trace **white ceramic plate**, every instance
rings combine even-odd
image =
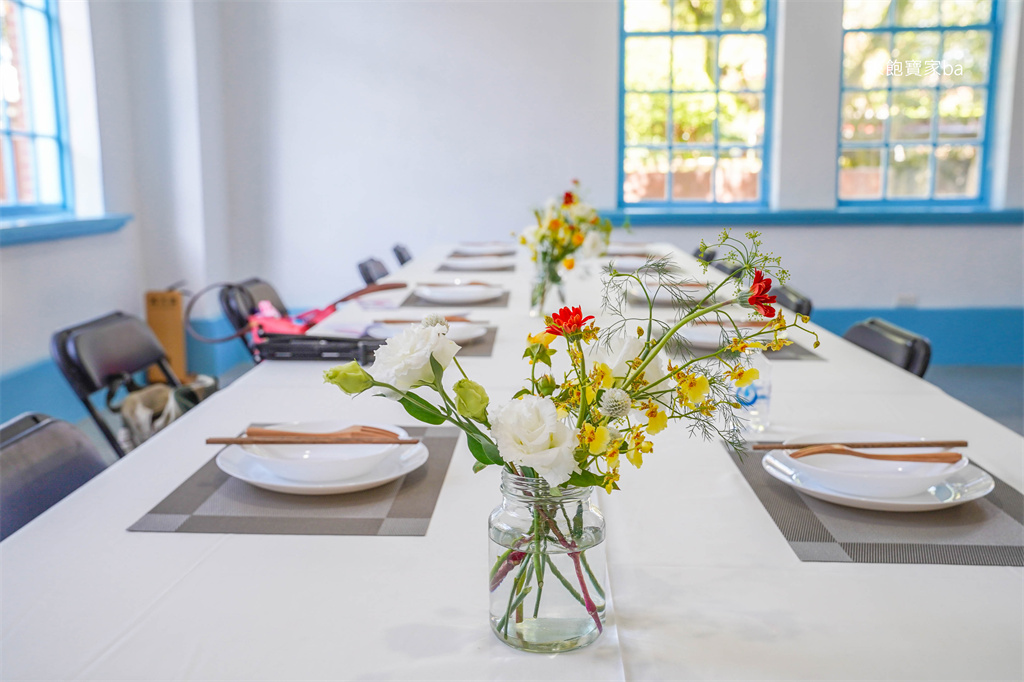
[[[608,256],[637,256],[646,257],[651,251],[650,247],[646,244],[641,243],[619,242],[613,242],[608,246],[607,253]]]
[[[240,446],[254,459],[276,476],[293,481],[308,482],[317,482],[347,480],[364,475],[375,467],[389,455],[400,448],[398,444],[317,444],[265,445]],[[313,434],[334,432],[352,426],[352,422],[332,420],[328,421],[275,424],[267,428]],[[399,438],[408,438],[407,432],[397,426],[386,424],[366,424],[392,432]]]
[[[495,270],[500,270],[515,264],[515,257],[499,256],[480,256],[478,257],[471,257],[449,258],[444,261],[444,266],[452,270],[478,271]]]
[[[327,495],[356,492],[381,486],[414,471],[426,462],[429,454],[423,442],[413,445],[404,445],[375,468],[363,476],[342,481],[311,483],[292,481],[281,478],[266,469],[240,446],[229,446],[220,452],[216,459],[217,466],[227,474],[257,487],[277,492],[302,495]]]
[[[450,322],[447,334],[449,339],[460,345],[466,345],[479,340],[487,334],[487,327],[481,324],[462,322]],[[367,328],[367,336],[378,339],[388,339],[396,335],[409,326],[409,324],[392,324],[376,323]]]
[[[505,291],[504,287],[497,286],[474,284],[454,284],[441,286],[419,286],[413,291],[417,296],[426,301],[442,304],[464,304],[481,303],[497,299],[503,295]]]
[[[775,451],[776,460],[821,485],[837,492],[858,496],[882,498],[896,498],[916,495],[949,478],[968,465],[968,459],[963,455],[958,462],[949,464],[940,463],[883,461],[838,454],[824,454],[795,459],[790,457],[791,451]],[[785,441],[788,446],[809,443],[893,441],[915,441],[924,439],[907,434],[864,431],[830,431],[802,435]],[[854,448],[874,454],[921,454],[945,451],[944,447],[918,448]]]
[[[455,248],[454,253],[469,256],[492,255],[514,255],[516,251],[515,245],[504,242],[485,242],[483,243],[474,243],[460,244]]]
[[[945,481],[930,488],[925,492],[909,497],[887,499],[849,495],[828,489],[779,462],[770,451],[762,460],[762,465],[769,475],[809,496],[836,504],[857,508],[881,511],[910,512],[921,512],[954,507],[983,497],[994,489],[994,481],[990,475],[973,465],[969,465]]]

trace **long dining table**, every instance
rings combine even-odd
[[[624,470],[617,493],[594,492],[606,519],[609,610],[605,634],[589,648],[544,656],[519,652],[502,644],[488,629],[487,517],[501,499],[495,466],[475,474],[465,438],[459,439],[425,536],[400,536],[130,532],[126,530],[216,455],[219,447],[205,444],[206,437],[239,433],[249,424],[337,419],[416,425],[398,404],[380,397],[347,395],[322,380],[326,362],[263,361],[0,544],[0,677],[5,680],[111,680],[528,679],[532,680],[751,679],[1021,679],[1024,674],[1024,569],[1016,567],[800,561],[720,443],[692,436],[678,423],[655,437],[656,448],[640,470]],[[811,324],[821,337],[820,362],[773,362],[772,431],[780,435],[846,429],[917,433],[938,439],[967,439],[970,458],[1017,490],[1024,490],[1024,439],[927,382]],[[498,328],[491,357],[464,357],[460,365],[499,402],[510,398],[530,372],[522,354],[527,334],[541,330],[542,321],[529,315],[533,263],[520,251],[514,271],[462,274],[436,271],[454,245],[439,245],[385,279],[413,284],[467,277],[502,284],[510,291],[508,307],[447,306]],[[601,275],[594,264],[578,268],[565,279],[567,301],[601,317]],[[377,305],[403,302],[410,288],[373,294]],[[663,244],[656,247],[691,266],[693,258]],[[401,308],[401,316],[422,316],[427,308]]]

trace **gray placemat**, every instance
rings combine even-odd
[[[457,357],[491,357],[496,337],[497,327],[488,327],[485,335],[475,342],[461,346],[461,350],[458,351]]]
[[[480,270],[451,268],[443,264],[436,269],[437,272],[452,272],[467,273],[471,272],[476,273],[501,272],[510,272],[515,270],[515,266],[514,264],[499,268],[482,269]]]
[[[450,462],[461,431],[454,427],[407,427],[406,431],[413,437],[421,438],[429,453],[426,463],[406,476],[374,489],[345,494],[318,496],[291,495],[264,490],[229,476],[218,468],[214,457],[127,530],[133,531],[243,534],[336,535],[425,535]]]
[[[471,308],[486,307],[507,307],[509,300],[509,292],[505,291],[500,297],[484,302],[480,302],[469,304],[444,304],[430,301],[423,299],[414,293],[411,293],[400,305],[400,307],[450,307],[454,306]]]
[[[776,351],[766,350],[764,355],[771,361],[788,361],[801,360],[824,361],[824,358],[796,342],[794,342]]]
[[[838,562],[1024,566],[1024,495],[994,476],[995,489],[983,498],[951,508],[928,512],[906,513],[865,510],[837,505],[807,496],[770,476],[761,465],[763,453],[747,452],[742,459],[730,451],[732,459],[799,559],[803,561]]]

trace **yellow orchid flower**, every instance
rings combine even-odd
[[[590,375],[594,385],[599,388],[609,388],[613,386],[614,380],[611,368],[606,363],[598,362],[593,365]]]
[[[668,417],[667,413],[658,409],[653,416],[649,413],[649,418],[646,430],[649,434],[653,435],[658,433],[665,429],[667,425]]]
[[[529,345],[540,344],[547,348],[558,336],[543,331],[533,335],[528,335],[527,340]]]
[[[703,374],[683,374],[677,376],[677,381],[679,385],[679,394],[684,404],[689,406],[693,406],[701,402],[710,389],[709,381]]]
[[[759,378],[759,371],[755,368],[745,368],[738,366],[729,371],[728,375],[735,383],[736,387],[741,388],[749,385]]]

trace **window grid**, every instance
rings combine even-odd
[[[4,47],[12,60],[18,59],[20,71],[17,89],[20,99],[15,102],[22,110],[23,123],[17,124],[10,119],[7,99],[0,101],[0,153],[2,157],[3,191],[0,195],[0,206],[4,218],[16,218],[65,212],[71,209],[72,202],[70,161],[66,141],[67,122],[63,88],[63,74],[56,0],[1,0],[0,17],[12,14],[15,31],[13,37],[5,30]],[[45,50],[50,61],[45,85],[50,89],[44,97],[51,99],[53,112],[53,133],[36,130],[36,108],[40,94],[33,89],[40,84],[34,69],[41,68],[32,62],[31,52],[41,38],[45,39]],[[41,164],[38,141],[51,140],[56,150],[56,184],[49,189],[54,195],[50,201],[44,201],[40,175]],[[44,29],[41,34],[30,35],[26,27],[26,16],[43,22]],[[19,158],[32,164],[29,171],[19,167]],[[14,153],[19,144],[27,148],[28,152],[19,156]],[[15,66],[11,64],[5,64],[11,72]],[[14,49],[20,53],[15,58]]]
[[[844,28],[841,46],[838,153],[836,162],[841,162],[843,152],[851,150],[874,150],[880,153],[880,198],[843,198],[840,193],[840,167],[836,180],[837,204],[850,206],[937,205],[946,206],[987,204],[990,162],[991,112],[994,105],[994,85],[996,81],[999,49],[998,18],[1002,3],[998,0],[992,0],[988,23],[943,26],[942,3],[937,1],[937,24],[933,26],[896,25],[897,1],[893,0],[889,5],[883,25],[865,28]],[[944,64],[946,34],[969,31],[987,32],[989,38],[985,80],[977,82],[944,83],[939,74],[934,85],[895,85],[892,76],[887,76],[886,87],[860,87],[846,85],[846,37],[852,33],[888,33],[888,57],[894,56],[897,34],[904,33],[937,34],[936,59]],[[979,133],[977,139],[939,138],[941,92],[963,86],[985,90],[985,106],[979,125]],[[944,198],[935,194],[937,175],[937,149],[944,145],[974,148],[979,155],[978,164],[979,179],[977,196]],[[890,155],[896,146],[929,147],[927,198],[913,197],[888,197]],[[886,106],[889,113],[883,121],[881,140],[844,140],[842,134],[845,100],[847,93],[882,92],[886,92]],[[932,96],[930,132],[928,139],[891,141],[893,93],[910,91],[928,91]]]
[[[768,156],[772,111],[771,101],[774,64],[773,58],[774,0],[764,0],[765,23],[760,30],[721,29],[722,0],[715,1],[714,28],[698,30],[642,31],[627,31],[625,24],[625,0],[620,0],[620,71],[618,197],[618,207],[677,207],[698,208],[767,206],[769,157]],[[721,66],[721,37],[734,35],[747,36],[765,36],[765,74],[763,89],[722,90],[720,86]],[[632,37],[662,37],[670,39],[669,56],[669,89],[631,90],[627,88],[625,78],[626,48],[627,40]],[[664,200],[644,200],[626,203],[624,195],[626,153],[628,149],[644,149],[665,151],[668,162]],[[762,169],[758,175],[758,199],[753,201],[719,202],[717,177],[720,154],[729,150],[758,151]],[[714,89],[675,89],[674,84],[675,38],[688,36],[714,39],[715,55],[712,66]],[[732,95],[760,95],[763,114],[763,129],[759,144],[721,143],[720,135],[721,93]],[[667,97],[666,144],[632,143],[626,142],[626,95],[634,93],[652,95],[660,94]],[[677,143],[674,139],[674,95],[713,94],[715,98],[715,116],[712,122],[712,143]],[[707,201],[673,199],[673,155],[678,151],[713,151],[714,163],[711,169],[710,182],[711,199]],[[674,23],[676,3],[682,0],[667,0],[669,21]]]

